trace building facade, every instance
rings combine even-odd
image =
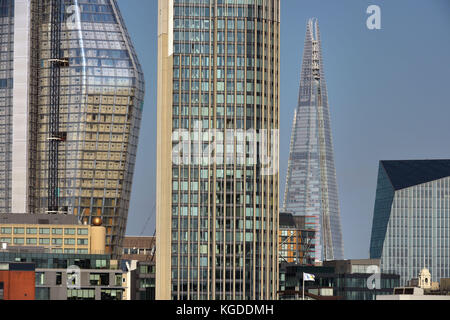
[[[97,225],[89,225],[79,223],[78,219],[75,215],[19,214],[3,214],[0,217],[0,246],[5,249],[10,248],[15,248],[19,250],[27,251],[40,248],[50,253],[83,254],[105,254],[105,229],[101,224]]]
[[[31,263],[8,263],[0,262],[0,300],[35,300],[35,266]]]
[[[156,238],[148,236],[125,236],[123,243],[123,251],[121,259],[126,260],[149,261],[155,261],[156,257]]]
[[[280,287],[279,298],[283,300],[296,300],[302,298],[303,290],[303,274],[307,273],[315,275],[315,281],[304,281],[305,292],[316,296],[322,299],[333,297],[342,300],[376,300],[376,296],[387,295],[391,295],[395,287],[399,285],[400,275],[379,273],[379,260],[363,259],[365,260],[348,260],[330,261],[324,262],[324,266],[304,266],[296,264],[292,264],[282,263],[280,269]]]
[[[304,216],[293,216],[292,214],[280,212],[279,223],[279,263],[294,263],[296,264],[313,266],[315,262],[314,259],[315,246],[314,245],[315,231],[306,229]]]
[[[157,213],[156,253],[158,257],[156,299],[272,299],[276,297],[278,273],[277,243],[279,187],[278,182],[278,169],[280,14],[280,0],[221,1],[217,0],[190,1],[178,0],[159,0],[158,88]]]
[[[301,75],[298,105],[295,111],[291,138],[289,162],[287,172],[283,211],[291,212],[295,215],[305,216],[308,229],[316,229],[315,249],[315,259],[319,261],[338,259],[343,259],[344,254],[335,166],[334,161],[330,116],[322,55],[320,33],[317,19],[308,20]]]
[[[144,86],[141,69],[115,0],[82,0],[78,1],[56,0],[7,0],[0,3],[0,25],[2,29],[0,75],[0,212],[23,214],[47,213],[73,215],[90,220],[95,217],[102,217],[106,229],[107,252],[120,255],[120,248],[125,232],[143,102]]]
[[[400,274],[400,285],[406,285],[408,281],[416,277],[422,269],[427,268],[431,273],[433,282],[437,282],[442,278],[448,278],[450,274],[450,202],[449,198],[450,188],[450,160],[412,160],[408,161],[380,161],[370,247],[370,254],[371,258],[381,259],[381,272]]]
[[[35,250],[28,252],[20,252],[16,250],[0,250],[0,262],[29,264],[33,265],[33,298],[37,300],[122,300],[125,288],[122,285],[123,271],[119,268],[118,261],[110,259],[110,255],[80,254],[60,254],[41,252]],[[21,280],[17,279],[12,286],[19,286]]]

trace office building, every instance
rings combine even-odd
[[[376,300],[377,296],[392,294],[395,287],[399,286],[400,280],[400,276],[396,274],[381,273],[380,266],[380,260],[376,259],[355,259],[351,260],[345,260],[327,261],[322,265],[325,267],[330,267],[334,268],[337,278],[335,291],[336,295],[340,296],[345,300]]]
[[[287,172],[283,211],[290,212],[296,216],[305,216],[307,228],[316,230],[315,247],[315,261],[324,261],[344,258],[344,253],[336,177],[330,119],[330,109],[328,104],[327,89],[325,79],[319,28],[317,19],[310,19],[307,24],[307,28],[300,79],[300,86],[298,104],[295,111],[290,144],[290,152]]]
[[[377,296],[384,295],[391,295],[395,287],[399,286],[399,275],[379,273],[379,260],[363,259],[361,260],[350,260],[326,261],[323,266],[304,266],[296,264],[292,264],[282,263],[280,267],[280,285],[279,298],[282,300],[295,300],[302,299],[303,291],[303,273],[309,273],[315,275],[315,281],[305,281],[305,295],[310,294],[309,299],[319,300],[332,298],[342,300],[375,300]]]
[[[197,1],[159,0],[158,84],[157,203],[156,242],[157,278],[156,299],[200,300],[231,299],[275,299],[278,279],[278,204],[279,200],[278,169],[278,157],[280,50],[280,0],[221,1],[209,0]]]
[[[280,212],[279,221],[279,263],[294,263],[296,264],[314,266],[314,253],[315,247],[314,245],[315,231],[306,229],[304,216],[294,216],[290,213]]]
[[[0,66],[0,212],[19,214],[67,214],[90,220],[101,216],[106,230],[106,251],[117,256],[121,253],[121,245],[125,232],[143,102],[144,87],[141,69],[115,0],[81,0],[76,2],[57,0],[6,0],[0,2],[0,28],[2,28]]]
[[[89,225],[80,223],[77,217],[73,215],[23,214],[0,214],[0,245],[2,249],[15,248],[24,251],[29,251],[38,250],[53,253],[82,254],[105,254],[105,235],[106,231],[100,218],[94,219],[92,225]]]
[[[370,258],[381,259],[381,271],[385,273],[395,273],[400,275],[400,285],[405,286],[409,280],[416,277],[422,269],[427,268],[432,276],[432,282],[437,282],[442,278],[450,278],[450,203],[449,199],[450,187],[450,160],[406,160],[404,161],[381,161],[379,167],[370,248]]]

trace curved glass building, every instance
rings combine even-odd
[[[406,160],[402,161],[380,161],[370,247],[370,259],[381,259],[381,273],[392,273],[400,275],[400,284],[405,286],[410,279],[417,278],[421,270],[425,268],[429,269],[434,282],[450,277],[450,160]]]
[[[291,213],[295,216],[305,216],[306,228],[316,230],[314,259],[317,261],[340,260],[344,259],[344,249],[342,236],[337,184],[334,160],[330,117],[319,28],[317,19],[310,19],[307,24],[300,84],[298,105],[295,111],[291,138],[289,159],[286,180],[283,210]]]
[[[278,156],[279,102],[280,0],[247,0],[243,1],[201,0],[159,0],[158,127],[157,178],[157,299],[218,299],[276,299],[278,284],[277,236],[278,230]]]
[[[75,215],[88,224],[93,217],[101,217],[106,228],[107,253],[120,254],[120,247],[125,232],[144,96],[144,81],[142,71],[115,0],[16,0],[11,2],[14,14],[10,16],[12,51],[14,58],[12,81],[14,85],[12,100],[13,107],[5,133],[0,133],[11,153],[11,161],[5,168],[2,212],[64,214]]]

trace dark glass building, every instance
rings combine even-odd
[[[385,273],[395,273],[400,275],[401,285],[406,285],[407,281],[417,277],[420,271],[425,268],[430,270],[432,277],[432,281],[437,282],[442,278],[450,278],[450,204],[449,200],[450,188],[450,160],[407,160],[403,161],[380,161],[370,247],[370,258],[381,259],[381,271]]]

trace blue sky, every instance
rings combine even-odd
[[[298,97],[299,76],[307,20],[313,16],[319,19],[329,99],[346,258],[367,258],[368,254],[378,167],[379,160],[402,159],[427,159],[450,158],[450,104],[448,94],[450,90],[450,0],[400,0],[392,1],[340,0],[281,0],[282,6],[281,39],[281,76],[280,191],[282,200],[289,150],[289,143],[292,120]],[[117,0],[145,74],[146,82],[146,95],[127,231],[128,235],[153,235],[155,223],[154,210],[156,174],[156,97],[157,45],[157,0]],[[366,9],[371,3],[381,7],[381,30],[368,30],[366,26]]]

